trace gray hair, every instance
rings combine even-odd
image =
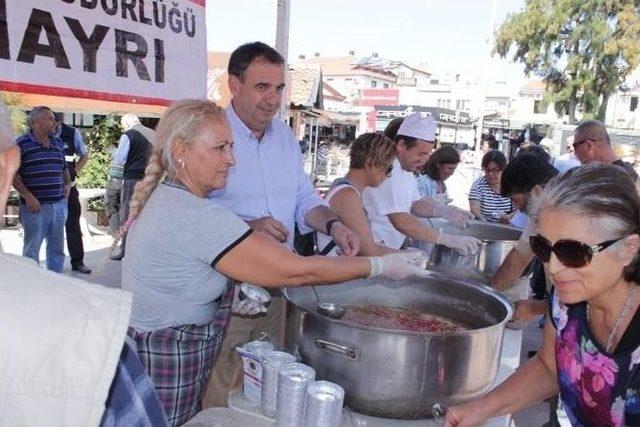
[[[15,136],[11,124],[10,116],[9,112],[3,103],[0,100],[0,153],[11,147],[15,144]]]
[[[140,124],[140,120],[139,119],[136,115],[132,114],[126,114],[122,116],[121,121],[121,125],[125,130],[125,131],[130,129],[135,125]]]
[[[52,112],[51,108],[50,108],[46,106],[37,106],[32,109],[29,113],[27,118],[29,127],[32,128],[37,119],[41,117],[41,115],[47,112]]]
[[[597,137],[597,139],[605,142],[610,143],[610,138],[606,129],[605,125],[601,122],[597,120],[587,120],[582,122],[578,125],[574,131],[574,135],[580,132],[585,133],[593,137]]]
[[[619,166],[598,162],[595,162],[570,170],[564,174],[556,177],[549,181],[541,195],[534,201],[532,209],[532,218],[537,225],[539,218],[539,213],[544,210],[569,210],[578,217],[588,218],[597,223],[598,227],[608,239],[620,238],[632,234],[640,232],[640,200],[634,180],[626,170]],[[624,278],[631,282],[640,283],[640,255],[636,255],[635,259],[624,269]]]

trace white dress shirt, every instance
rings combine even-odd
[[[225,113],[231,125],[234,142],[234,154],[236,163],[230,170],[225,188],[213,191],[209,197],[245,220],[251,220],[266,216],[272,216],[283,224],[289,232],[287,247],[293,247],[294,224],[297,223],[302,234],[312,231],[306,224],[304,219],[308,211],[317,206],[327,204],[319,196],[303,169],[300,146],[289,126],[277,119],[272,119],[260,141],[238,116],[230,103]]]

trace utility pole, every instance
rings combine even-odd
[[[290,83],[288,68],[288,57],[289,35],[290,7],[291,0],[277,0],[277,16],[276,39],[276,44],[275,48],[285,60],[284,69],[285,67],[285,83],[286,87],[289,87]],[[282,91],[282,96],[279,115],[283,121],[286,117],[286,112],[287,108],[286,101],[286,94],[287,90]]]

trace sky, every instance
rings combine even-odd
[[[426,65],[426,71],[438,73],[459,73],[470,78],[498,81],[503,80],[512,85],[520,85],[525,79],[522,65],[490,55],[494,30],[509,14],[523,10],[525,0],[317,0],[290,0],[289,62],[295,61],[301,53],[309,57],[317,52],[322,56],[346,56],[352,49],[358,57],[367,56],[376,51],[381,58],[402,61],[414,65]],[[277,0],[207,0],[207,51],[231,51],[242,43],[259,40],[275,46],[276,30]]]

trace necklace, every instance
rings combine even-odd
[[[627,316],[628,312],[631,307],[632,303],[635,299],[635,294],[637,290],[638,285],[631,285],[632,287],[621,311],[614,323],[609,335],[607,337],[605,349],[607,353],[609,353],[615,337],[622,322]],[[588,322],[590,323],[590,306],[587,302],[586,313],[586,317]]]

